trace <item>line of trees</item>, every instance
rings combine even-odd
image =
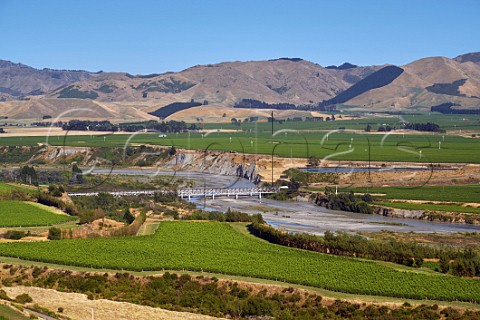
[[[275,244],[313,251],[337,255],[359,257],[369,259],[392,262],[409,266],[420,267],[423,263],[423,258],[435,258],[437,251],[428,247],[392,241],[388,242],[384,242],[369,240],[361,236],[344,233],[333,234],[332,232],[327,231],[323,237],[306,234],[295,234],[283,232],[267,225],[255,224],[249,225],[249,231],[256,236]]]
[[[401,129],[405,129],[412,130],[427,132],[444,132],[438,124],[437,124],[429,122],[425,123],[403,123]],[[396,126],[392,127],[389,125],[385,125],[384,127],[383,125],[378,127],[377,131],[380,132],[388,132],[392,130],[396,130],[398,128],[394,127]],[[365,129],[366,132],[370,132],[372,128],[370,124],[369,123]]]
[[[452,109],[452,107],[457,106],[459,106],[459,104],[448,102],[449,103],[445,103],[431,107],[431,111],[433,112],[437,112],[445,114],[480,114],[480,109]]]
[[[235,103],[234,108],[265,109],[288,110],[294,110],[317,111],[336,111],[336,105],[323,105],[319,104],[301,105],[297,105],[289,103],[275,103],[271,104],[266,102],[253,99],[243,99]]]
[[[129,132],[137,132],[145,129],[168,133],[185,132],[189,130],[198,130],[197,124],[187,124],[183,121],[161,121],[163,122],[151,121],[133,123],[113,124],[109,121],[101,121],[79,120],[72,120],[65,123],[60,122],[55,124],[55,126],[59,126],[64,130],[94,131],[111,132],[116,132],[120,131]]]
[[[370,194],[365,194],[360,196],[356,195],[352,192],[348,193],[341,193],[335,194],[331,189],[327,187],[325,193],[325,195],[317,194],[315,201],[316,204],[332,210],[338,210],[361,213],[366,214],[373,214],[373,207],[368,204],[373,202],[373,199]]]

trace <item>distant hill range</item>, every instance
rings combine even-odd
[[[237,105],[242,105],[242,101],[257,101],[265,108],[279,106],[293,110],[322,111],[327,107],[348,108],[361,111],[390,111],[429,110],[433,106],[448,104],[455,110],[471,110],[480,109],[480,52],[461,55],[452,59],[441,57],[431,57],[418,60],[402,66],[385,65],[371,66],[358,66],[350,63],[326,67],[298,58],[283,58],[264,61],[232,62],[195,66],[180,72],[144,75],[131,75],[127,73],[114,73],[43,69],[39,70],[20,64],[0,60],[0,116],[22,119],[38,119],[44,116],[84,117],[90,119],[108,118],[117,121],[130,121],[159,119],[155,116],[188,120],[204,117],[231,117],[237,115],[248,116],[247,110],[232,108]]]

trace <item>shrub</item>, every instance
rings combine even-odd
[[[13,230],[9,230],[5,233],[4,237],[7,239],[16,240],[18,240],[29,235],[31,233],[27,232],[29,233],[23,231]]]
[[[15,298],[15,302],[23,304],[25,303],[29,303],[33,301],[33,300],[28,294],[24,293],[24,294],[19,295]]]
[[[61,238],[61,229],[55,227],[51,227],[49,230],[48,237],[49,240],[60,240]]]

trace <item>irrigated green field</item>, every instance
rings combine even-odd
[[[471,184],[469,185],[456,185],[434,186],[404,187],[381,187],[367,188],[363,187],[355,188],[339,188],[339,191],[344,192],[352,191],[358,193],[385,194],[382,196],[375,196],[376,198],[383,199],[425,200],[428,201],[443,201],[452,202],[475,203],[480,202],[480,184]]]
[[[428,273],[418,273],[413,269],[396,270],[394,266],[352,258],[334,256],[274,245],[244,234],[230,224],[214,222],[162,222],[154,235],[138,237],[85,239],[30,243],[14,243],[0,244],[0,255],[61,264],[102,268],[134,270],[162,270],[162,269],[202,271],[283,280],[287,282],[314,286],[342,292],[419,299],[456,300],[480,302],[480,279],[467,279]]]
[[[414,123],[423,123],[432,122],[437,124],[444,130],[480,130],[480,117],[477,115],[459,114],[447,115],[434,112],[432,113],[427,112],[419,115],[411,115],[376,117],[348,120],[340,120],[341,114],[336,114],[337,121],[325,121],[321,122],[309,121],[298,121],[284,122],[282,125],[277,122],[274,123],[274,130],[278,130],[287,127],[291,129],[304,130],[332,130],[341,128],[361,130],[365,129],[369,123],[375,132],[379,126],[384,125],[400,128],[402,121]],[[261,122],[242,122],[240,126],[229,123],[213,123],[204,125],[206,129],[237,129],[267,131],[271,131],[271,123]]]
[[[74,220],[77,218],[65,215],[53,213],[50,208],[36,203],[32,203],[13,200],[4,200],[0,202],[0,227],[20,227],[43,226],[53,225]]]
[[[396,134],[387,135],[379,134],[367,134],[359,132],[303,132],[283,131],[272,136],[271,131],[258,131],[247,132],[213,132],[205,134],[195,133],[170,134],[162,139],[156,134],[138,134],[134,135],[120,134],[101,136],[80,136],[52,137],[47,140],[49,144],[59,146],[64,145],[82,147],[114,147],[137,146],[143,144],[170,146],[189,149],[233,151],[243,153],[273,155],[283,157],[299,157],[306,158],[311,156],[334,160],[385,161],[420,162],[430,163],[447,162],[464,162],[480,163],[480,139],[440,134],[412,134],[408,135]],[[32,137],[10,138],[0,138],[0,145],[26,145],[33,146],[47,141],[45,137]]]

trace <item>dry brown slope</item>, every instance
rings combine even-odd
[[[19,63],[15,63],[8,61],[0,60],[0,88],[7,91],[14,96],[23,96],[35,92],[35,94],[45,94],[59,87],[78,81],[90,79],[96,76],[96,74],[84,71],[60,70],[44,69],[40,70]]]
[[[401,110],[409,108],[413,106],[424,106],[427,110],[430,106],[448,102],[455,102],[466,108],[475,108],[480,106],[480,66],[470,62],[466,63],[460,63],[454,60],[443,57],[432,57],[418,60],[401,67],[405,70],[400,76],[391,83],[383,87],[371,90],[362,94],[347,102],[348,105],[359,106],[364,106],[369,109],[394,110]],[[434,84],[443,83],[449,83],[466,78],[465,84],[459,88],[460,92],[467,96],[456,96],[429,92],[425,88]]]
[[[10,297],[14,298],[19,295],[25,293],[32,297],[34,303],[53,311],[57,311],[60,307],[64,309],[63,314],[74,320],[83,320],[87,319],[108,320],[116,319],[121,320],[138,320],[165,319],[180,320],[213,319],[220,319],[204,315],[184,312],[178,312],[123,302],[119,302],[103,299],[93,300],[89,300],[85,294],[59,292],[54,290],[34,287],[17,286],[15,287],[5,287],[3,288]]]
[[[94,120],[107,119],[113,122],[148,120],[158,119],[132,106],[117,106],[85,99],[50,99],[46,98],[42,99],[37,98],[26,101],[12,101],[0,103],[0,114],[3,116],[8,116],[9,119],[30,119],[34,121],[41,121],[43,116],[49,115],[55,118],[60,115],[62,121],[73,119]]]

